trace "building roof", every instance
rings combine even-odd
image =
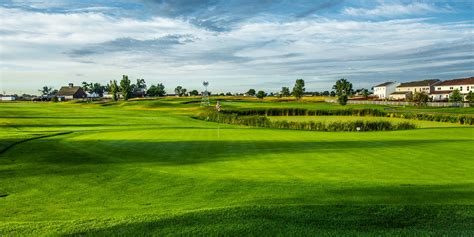
[[[413,87],[426,86],[430,86],[440,81],[439,79],[426,79],[428,80],[416,81],[409,82],[403,83],[402,83],[396,88],[403,87]]]
[[[395,82],[387,82],[380,84],[373,87],[382,87],[387,86],[394,83]]]
[[[473,85],[474,83],[474,77],[469,77],[471,78],[465,78],[449,80],[444,81],[436,85],[437,86],[443,86],[460,85]]]
[[[429,94],[451,94],[452,92],[452,90],[441,90],[437,91],[433,91]]]
[[[72,96],[78,92],[81,88],[80,86],[71,86],[73,87],[68,86],[64,86],[62,87],[61,87],[57,95],[60,96]]]

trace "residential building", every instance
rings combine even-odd
[[[10,96],[4,95],[6,96],[1,96],[0,99],[0,101],[14,101],[16,100],[16,96]]]
[[[469,77],[471,78],[463,78],[443,81],[435,85],[434,90],[431,94],[430,94],[434,102],[435,101],[445,101],[449,100],[449,98],[452,92],[457,89],[463,96],[464,98],[470,91],[474,91],[474,77]]]
[[[78,86],[74,86],[73,83],[69,83],[69,85],[67,86],[61,87],[57,95],[60,98],[65,100],[69,100],[86,98],[88,96],[87,95],[82,88],[83,87]]]
[[[373,88],[374,93],[372,93],[380,99],[388,99],[390,94],[394,92],[395,92],[396,88],[399,84],[400,83],[392,82],[386,82],[373,87],[375,88]]]
[[[437,83],[441,83],[439,79],[427,79],[429,80],[415,81],[403,83],[397,86],[395,92],[391,93],[390,95],[390,99],[399,100],[405,100],[410,96],[417,92],[423,92],[427,94],[429,94],[433,91],[434,87]]]

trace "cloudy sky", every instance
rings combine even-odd
[[[307,90],[327,90],[338,78],[347,78],[357,87],[370,87],[377,83],[390,80],[405,81],[430,78],[448,79],[474,76],[474,1],[466,0],[408,1],[346,0],[309,0],[305,1],[277,0],[139,0],[135,1],[119,0],[69,0],[31,1],[0,0],[0,92],[13,93],[36,93],[43,84],[57,88],[70,82],[78,84],[83,81],[106,82],[113,79],[120,79],[122,74],[128,74],[132,79],[144,78],[148,85],[163,82],[170,92],[178,84],[190,89],[200,89],[202,80],[209,80],[212,92],[242,92],[251,88],[278,91],[281,86],[292,86],[297,78],[305,78]]]

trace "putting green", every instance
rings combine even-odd
[[[434,127],[423,129],[383,132],[324,132],[266,129],[221,124],[217,133],[217,124],[190,118],[199,110],[199,104],[174,99],[159,101],[147,101],[112,104],[82,104],[16,103],[0,104],[1,147],[11,147],[0,155],[0,235],[143,235],[147,234],[258,235],[468,235],[474,234],[474,161],[473,154],[474,128],[470,126]],[[242,106],[246,103],[233,102],[233,107]],[[27,138],[38,138],[19,143]]]

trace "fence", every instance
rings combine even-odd
[[[417,105],[413,102],[392,101],[378,101],[358,100],[350,100],[346,103],[351,104],[366,104],[387,105],[408,106],[414,106]],[[425,105],[431,107],[470,107],[470,103],[465,103],[445,102],[429,102]],[[337,101],[335,100],[326,100],[326,102],[333,103],[337,103]]]

